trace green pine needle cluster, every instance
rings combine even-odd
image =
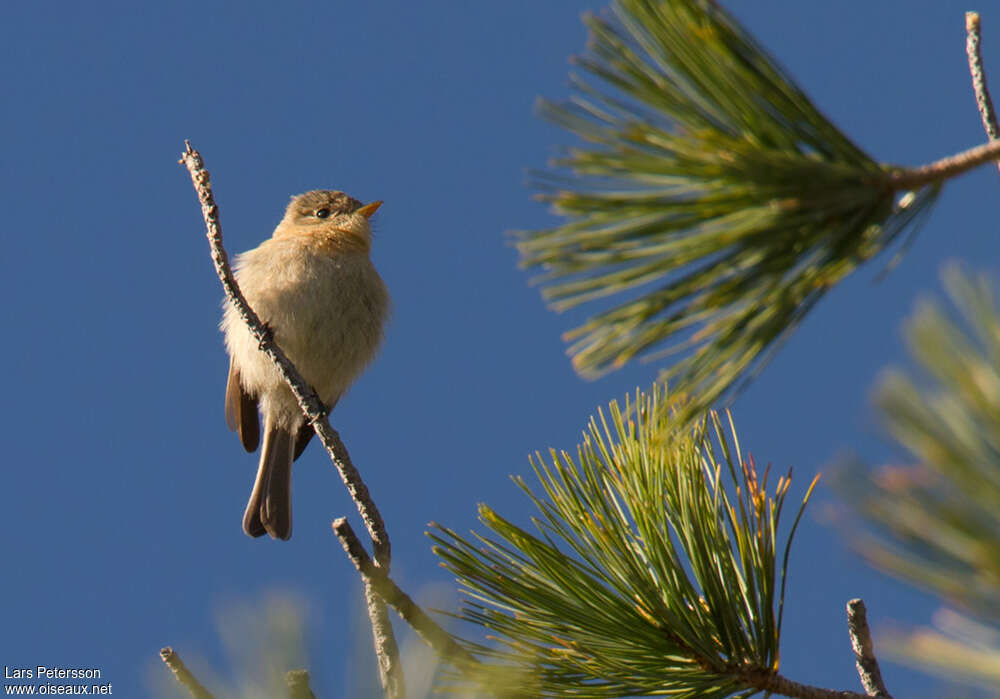
[[[948,295],[960,314],[961,322],[956,324],[936,303],[922,302],[907,324],[907,336],[911,351],[925,374],[919,383],[900,370],[889,371],[881,383],[876,400],[891,435],[912,455],[913,463],[884,467],[874,472],[858,464],[837,479],[846,501],[856,507],[874,528],[851,537],[876,565],[925,588],[993,625],[1000,623],[1000,318],[992,285],[985,276],[973,278],[962,273],[957,265],[948,265],[942,275]]]
[[[485,662],[473,676],[454,673],[447,678],[452,689],[489,688],[494,695],[601,697],[660,694],[709,697],[755,694],[750,678],[777,672],[783,587],[794,524],[782,548],[777,532],[790,480],[780,477],[771,495],[767,494],[767,473],[759,477],[751,460],[743,460],[733,427],[714,414],[694,428],[675,420],[679,412],[665,408],[667,397],[658,386],[651,392],[592,420],[575,457],[552,450],[548,463],[539,454],[532,462],[545,494],[536,494],[518,480],[539,511],[532,531],[519,526],[482,504],[479,518],[490,533],[467,539],[437,524],[431,536],[444,566],[456,575],[468,599],[459,617],[484,628],[495,644],[465,641],[467,649]]]
[[[931,185],[900,196],[889,176],[896,170],[873,161],[828,121],[743,29],[712,0],[618,0],[610,18],[586,17],[591,34],[587,55],[576,59],[584,75],[572,77],[577,95],[567,104],[542,103],[541,113],[585,142],[554,162],[554,171],[539,178],[540,196],[570,220],[554,229],[518,233],[517,245],[524,266],[543,269],[544,296],[557,311],[605,298],[602,310],[566,335],[576,370],[592,378],[641,356],[682,355],[665,374],[675,390],[688,394],[699,409],[710,405],[760,368],[780,341],[831,287],[881,251],[934,202],[940,186]]]

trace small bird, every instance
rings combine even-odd
[[[371,217],[383,202],[365,204],[339,191],[315,190],[293,197],[270,240],[236,258],[235,275],[246,300],[272,332],[274,339],[330,410],[375,356],[382,339],[390,301],[386,286],[371,262]],[[221,326],[230,360],[225,402],[226,421],[249,453],[255,451],[261,438],[258,410],[263,421],[263,445],[257,474],[243,520],[243,531],[254,538],[267,533],[273,538],[288,540],[291,535],[291,468],[315,433],[276,367],[263,352],[231,303],[226,303]]]

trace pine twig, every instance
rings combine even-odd
[[[1000,126],[988,88],[981,53],[981,23],[979,14],[971,11],[966,13],[966,26],[967,36],[966,49],[971,77],[978,107],[986,133],[991,142],[918,168],[895,173],[893,180],[903,189],[913,189],[912,183],[920,186],[936,181],[942,181],[992,160],[997,160],[997,155],[1000,151]],[[1000,169],[1000,161],[996,165]]]
[[[363,578],[367,587],[372,589],[408,623],[426,643],[436,651],[441,658],[473,665],[478,664],[477,660],[460,645],[404,592],[396,584],[382,569],[375,566],[351,527],[346,518],[338,518],[332,523],[332,527],[347,554]]]
[[[364,585],[366,606],[373,634],[373,639],[380,679],[385,695],[388,699],[406,699],[406,690],[402,664],[399,660],[399,651],[385,600],[374,590],[370,582],[365,578]],[[373,565],[376,569],[382,571],[380,567]]]
[[[540,114],[582,141],[552,161],[549,171],[533,178],[541,198],[565,221],[548,229],[516,233],[522,266],[542,270],[543,296],[557,312],[587,303],[599,311],[564,335],[576,372],[593,379],[637,359],[670,360],[660,378],[692,397],[696,411],[735,396],[765,365],[826,292],[905,234],[914,235],[948,179],[1000,158],[1000,144],[993,142],[914,168],[878,163],[836,128],[719,3],[696,0],[618,0],[611,16],[584,18],[591,32],[586,52],[575,60],[580,72],[572,75],[573,97],[561,105],[542,101]]]
[[[978,106],[986,133],[992,142],[1000,137],[1000,126],[987,85],[985,71],[982,61],[981,50],[981,25],[979,13],[971,12],[966,12],[966,21],[967,41],[966,48],[971,76]]]
[[[925,186],[945,181],[989,162],[1000,160],[1000,141],[992,140],[989,142],[916,168],[906,168],[897,170],[889,176],[888,183],[895,191],[913,191]]]
[[[176,653],[171,647],[165,647],[160,650],[160,657],[174,675],[178,683],[187,690],[194,699],[213,699],[213,695],[201,684],[187,668]]]
[[[761,691],[799,699],[870,699],[867,695],[855,692],[831,690],[807,685],[791,680],[777,673],[765,671],[743,673],[739,676],[747,685]]]
[[[354,466],[338,432],[330,425],[322,402],[274,340],[271,331],[262,322],[243,296],[231,268],[223,243],[219,211],[214,199],[209,176],[200,153],[185,140],[185,150],[180,161],[189,171],[201,205],[214,265],[228,298],[259,343],[259,347],[276,365],[298,402],[300,407],[329,454],[357,508],[372,539],[376,566],[388,573],[391,557],[391,548],[384,522],[359,472]],[[376,637],[376,648],[383,688],[390,699],[404,698],[401,663],[398,649],[390,624],[374,630]],[[387,616],[383,609],[378,618]]]
[[[856,657],[856,665],[863,688],[870,697],[880,697],[892,699],[884,683],[875,654],[866,615],[866,608],[862,599],[851,599],[847,605],[848,628],[852,646]]]

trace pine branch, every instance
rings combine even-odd
[[[718,3],[705,0],[618,0],[610,18],[586,17],[591,34],[587,53],[575,60],[583,75],[572,75],[575,96],[566,104],[541,103],[541,113],[584,142],[554,161],[551,172],[537,176],[538,195],[568,220],[553,229],[518,233],[517,244],[524,266],[542,270],[543,294],[556,311],[592,303],[598,312],[565,335],[576,370],[586,377],[596,377],[640,357],[650,360],[677,357],[660,375],[678,392],[689,395],[693,415],[731,395],[756,374],[827,291],[906,234],[912,235],[933,206],[945,180],[1000,157],[1000,145],[993,142],[916,169],[885,165],[868,156],[835,127],[753,39]]]
[[[658,386],[651,392],[593,419],[575,458],[564,452],[532,460],[543,491],[537,494],[517,479],[538,510],[533,531],[517,525],[482,504],[479,518],[490,532],[468,538],[434,524],[435,553],[458,579],[467,599],[458,617],[484,630],[496,642],[493,646],[466,639],[463,647],[482,662],[472,674],[450,669],[442,678],[448,689],[487,689],[496,695],[604,697],[677,693],[717,698],[759,690],[805,697],[864,696],[808,687],[778,675],[778,652],[784,584],[792,536],[815,481],[807,493],[781,553],[777,532],[790,479],[780,478],[769,495],[766,478],[740,452],[733,425],[714,416],[691,429]]]
[[[914,458],[917,464],[884,466],[874,473],[859,463],[850,464],[835,481],[847,502],[870,526],[864,529],[849,523],[852,542],[878,567],[925,589],[995,625],[1000,619],[1000,565],[999,518],[995,515],[1000,504],[1000,459],[997,455],[1000,429],[995,417],[1000,409],[1000,319],[991,282],[984,276],[972,279],[952,263],[943,271],[944,286],[962,321],[953,323],[936,304],[923,302],[907,324],[908,342],[925,376],[920,385],[898,370],[887,371],[880,384],[877,400],[890,433]],[[886,640],[891,653],[916,666],[993,687],[1000,674],[1000,648],[996,647],[996,629],[981,628],[992,640],[970,640],[967,627],[956,637],[926,629],[894,634]],[[998,146],[997,116],[988,90],[980,50],[980,17],[969,11],[966,15],[968,59],[978,106],[992,147]],[[960,616],[949,611],[937,616],[952,619]]]

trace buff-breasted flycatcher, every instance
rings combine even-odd
[[[371,236],[370,218],[382,203],[378,201],[365,205],[340,191],[311,191],[293,198],[271,239],[237,257],[235,274],[247,301],[273,333],[273,338],[330,410],[376,354],[390,307],[387,289],[370,260]],[[243,521],[243,530],[253,538],[268,533],[272,538],[287,539],[291,536],[291,464],[301,454],[314,433],[277,368],[262,351],[231,303],[226,304],[221,325],[231,362],[225,400],[227,425],[237,432],[246,451],[255,452],[260,440],[259,409],[264,431],[260,464]]]

